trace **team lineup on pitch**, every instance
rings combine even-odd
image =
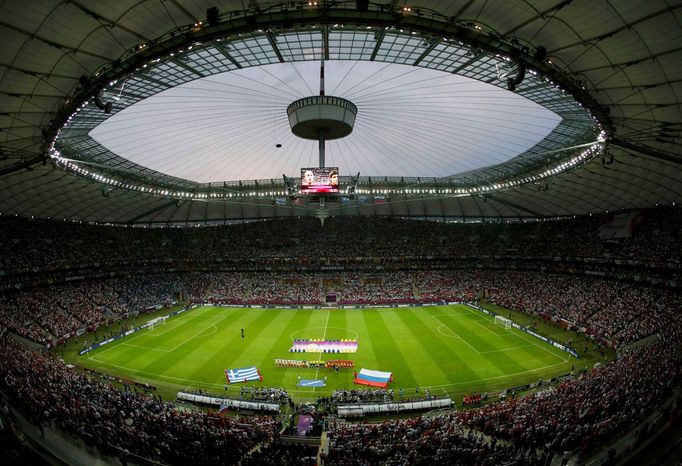
[[[199,307],[95,350],[83,358],[83,366],[152,383],[161,382],[182,389],[219,391],[230,385],[229,374],[232,383],[284,388],[295,397],[305,399],[329,395],[334,390],[355,388],[355,377],[360,370],[390,373],[392,377],[389,387],[409,393],[428,389],[436,396],[457,393],[497,391],[568,373],[578,359],[519,330],[496,325],[492,317],[465,305],[375,309],[257,309],[205,306]],[[249,380],[236,378],[249,373]]]

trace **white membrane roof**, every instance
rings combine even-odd
[[[400,31],[404,24],[456,24],[469,28],[472,41],[480,34],[495,42],[514,41],[532,54],[539,46],[546,50],[545,64],[576,81],[604,109],[613,128],[602,156],[541,182],[500,189],[488,195],[446,196],[391,196],[380,201],[334,207],[333,215],[380,215],[445,218],[549,218],[682,202],[682,2],[667,0],[542,1],[424,0],[407,13],[402,2],[371,3],[369,13],[354,13],[355,2],[336,2],[337,8],[347,8],[354,25],[327,24],[329,80],[340,79],[332,67],[358,63],[342,80],[362,83],[364,65],[391,68],[409,67],[409,75],[444,72],[454,80],[468,78],[492,85],[478,97],[449,105],[447,122],[440,121],[446,96],[429,106],[428,78],[416,80],[391,98],[390,78],[379,84],[366,79],[368,90],[339,87],[359,108],[356,133],[336,147],[329,143],[329,164],[349,167],[341,174],[352,175],[356,165],[364,176],[447,176],[512,157],[503,167],[548,151],[547,140],[560,145],[575,138],[579,131],[572,125],[570,103],[536,94],[547,90],[527,72],[515,95],[531,99],[563,119],[557,126],[548,118],[549,135],[524,153],[522,146],[536,136],[534,126],[515,127],[521,121],[500,103],[507,127],[490,119],[480,131],[470,113],[459,134],[450,125],[459,111],[499,92],[501,103],[511,97],[496,74],[500,59],[468,46],[444,45],[434,33]],[[115,2],[2,2],[0,11],[0,213],[114,223],[202,223],[286,216],[317,215],[312,207],[277,203],[274,199],[182,200],[104,185],[100,180],[67,171],[44,158],[49,127],[82,82],[139,46],[206,17],[207,8],[218,7],[223,22],[237,22],[250,15],[272,19],[284,14],[280,2],[122,0]],[[93,170],[104,165],[154,181],[180,182],[281,178],[282,173],[296,175],[292,167],[317,160],[314,144],[295,141],[287,130],[285,114],[277,123],[277,110],[310,90],[316,94],[321,32],[284,22],[258,31],[258,26],[223,48],[205,44],[127,77],[121,94],[121,82],[103,90],[102,97],[115,102],[110,116],[90,104],[61,134],[60,141],[88,161]],[[275,69],[279,91],[271,90],[262,112],[252,110],[248,119],[260,113],[263,119],[261,136],[250,141],[265,146],[251,163],[239,163],[255,150],[247,144],[227,152],[225,121],[216,121],[215,134],[199,155],[167,143],[170,160],[178,161],[175,167],[154,156],[166,140],[155,140],[149,153],[122,157],[91,138],[126,112],[136,112],[171,89],[251,73]],[[286,2],[290,12],[324,20],[324,13],[310,9],[306,2]],[[396,22],[382,33],[375,20],[388,11]],[[191,116],[200,129],[209,129],[205,108]],[[193,138],[188,123],[172,134],[187,142]],[[133,142],[162,137],[163,132],[134,136]],[[245,135],[261,127],[254,120],[243,127]],[[364,141],[365,149],[350,150],[353,139]],[[178,100],[172,113],[186,112],[185,104]],[[204,106],[221,105],[213,93]],[[290,90],[283,82],[309,83]],[[121,133],[111,138],[120,145],[127,142]],[[298,68],[306,78],[288,77]],[[422,119],[419,106],[430,107]]]
[[[326,142],[326,166],[339,166],[345,174],[361,173],[370,176],[397,176],[436,177],[460,173],[504,162],[537,144],[560,122],[559,116],[522,96],[496,86],[446,72],[405,65],[370,62],[332,60],[325,64],[325,94],[346,98],[357,105],[358,112],[353,133],[345,138]],[[293,177],[304,167],[316,166],[318,162],[318,142],[298,138],[291,133],[285,110],[293,100],[319,93],[319,62],[294,62],[246,68],[188,82],[151,96],[121,111],[92,130],[89,135],[109,150],[138,164],[169,175],[202,183],[229,180]]]

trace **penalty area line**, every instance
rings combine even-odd
[[[523,371],[505,374],[503,375],[485,378],[481,378],[473,380],[455,382],[447,384],[442,384],[422,387],[425,388],[431,388],[429,389],[452,387],[462,385],[470,384],[474,384],[478,382],[485,382],[491,380],[503,379],[509,377],[515,376],[523,374],[541,371],[554,367],[565,364],[565,362],[561,362],[553,364]]]
[[[503,352],[519,349],[528,348],[534,346],[529,344],[530,345],[516,346],[517,347],[504,348],[497,350],[493,350],[489,351],[481,352],[481,354],[487,354]]]
[[[144,376],[148,376],[151,380],[167,379],[180,382],[189,383],[196,386],[220,387],[220,388],[224,387],[224,384],[219,384],[194,380],[185,378],[174,377],[161,374],[153,373],[124,366],[100,360],[94,357],[90,359],[103,365],[117,368],[128,372],[132,372]],[[174,384],[178,382],[170,382]]]
[[[141,345],[134,344],[126,342],[124,342],[119,345],[124,346],[133,347],[146,350],[154,351],[158,351],[166,353],[170,352],[170,350],[162,349],[161,348],[149,347]]]
[[[500,337],[505,336],[505,334],[500,334],[496,332],[482,324],[475,320],[472,322],[478,325],[484,329],[494,334],[495,336]]]
[[[157,324],[155,328],[149,329],[146,330],[150,330],[146,334],[146,336],[153,337],[159,337],[173,331],[184,324],[188,321],[174,321],[170,323],[166,322],[159,325]],[[160,326],[164,327],[163,331],[157,332],[153,332]]]
[[[520,331],[521,333],[521,337],[532,345],[537,347],[545,351],[556,358],[557,358],[563,362],[561,363],[566,363],[568,362],[570,358],[569,357],[565,358],[565,359],[546,348],[541,344],[536,343],[538,342],[532,341],[536,339],[535,338],[529,335],[527,336],[531,338],[534,339],[532,340],[528,339],[525,333],[526,332]]]
[[[565,359],[551,351],[547,348],[537,342],[535,337],[532,336],[521,330],[518,331],[520,332],[516,335],[527,341],[532,345],[537,347],[543,350],[562,361],[564,363],[568,362],[570,358],[569,357],[565,358]],[[469,311],[475,314],[480,314],[475,310],[468,307],[467,308]],[[530,337],[531,339],[526,338]]]
[[[208,336],[213,334],[217,332],[217,328],[218,324],[227,318],[229,316],[225,316],[213,324],[202,329],[196,333],[192,336],[186,339],[177,345],[173,348],[168,351],[173,352],[182,346],[186,344],[196,338],[209,329],[213,329],[212,333],[208,335],[203,336]]]
[[[435,316],[432,315],[432,317],[451,332],[452,332],[454,336],[455,336],[461,340],[474,351],[478,354],[480,354],[480,351],[478,350],[472,345],[463,338],[456,332],[450,328],[450,327]]]

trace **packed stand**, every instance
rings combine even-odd
[[[38,343],[44,344],[48,342],[49,336],[41,326],[31,319],[28,313],[16,299],[16,296],[0,296],[0,324],[5,328],[10,330],[15,333]]]
[[[601,340],[611,342],[615,347],[628,344],[653,334],[668,326],[682,304],[682,297],[673,290],[643,286],[583,276],[508,271],[487,273],[483,284],[490,289],[490,301],[507,308],[541,316],[570,324]]]
[[[673,388],[679,386],[682,357],[682,322],[679,317],[662,332],[660,341],[623,352],[617,360],[543,391],[470,410],[428,418],[389,420],[379,424],[349,424],[336,427],[329,434],[331,448],[326,464],[336,465],[395,464],[431,464],[434,460],[449,464],[500,464],[518,460],[523,464],[547,464],[554,455],[573,451],[585,456],[637,425],[651,413],[659,403],[671,395]]]
[[[530,258],[549,260],[560,258],[613,264],[633,261],[643,267],[653,266],[678,271],[682,266],[682,254],[679,247],[682,233],[678,227],[682,214],[681,207],[663,207],[631,213],[623,224],[619,217],[605,214],[572,219],[526,223],[464,224],[375,217],[331,217],[322,226],[316,218],[281,219],[226,226],[208,226],[201,228],[166,228],[160,229],[102,226],[44,220],[31,220],[15,217],[0,217],[0,243],[10,245],[0,259],[0,276],[82,270],[124,270],[157,269],[170,266],[184,270],[211,267],[236,267],[245,270],[277,263],[293,268],[299,267],[355,264],[366,260],[379,265],[441,259]]]
[[[335,293],[338,297],[337,305],[356,304],[383,305],[449,301],[470,301],[485,295],[492,302],[513,310],[545,318],[582,331],[616,347],[626,345],[653,334],[668,325],[676,310],[682,307],[682,298],[673,290],[625,283],[587,276],[516,271],[466,269],[462,270],[379,273],[336,273],[329,276],[317,273],[291,275],[280,273],[210,273],[134,275],[106,280],[81,282],[5,293],[0,300],[0,324],[19,334],[41,343],[51,339],[71,336],[82,329],[90,331],[105,323],[157,308],[178,301],[263,305],[323,305],[325,293]]]
[[[679,342],[661,341],[651,345],[630,350],[620,355],[617,361],[583,374],[576,380],[565,382],[552,389],[477,409],[460,413],[458,418],[469,427],[512,443],[537,448],[548,445],[556,452],[579,450],[586,454],[599,445],[604,445],[615,435],[634,425],[650,413],[658,401],[670,394],[670,389],[679,382],[680,350]]]
[[[209,288],[207,290],[205,297],[197,297],[200,303],[204,298],[207,302],[216,303],[243,304],[248,296],[250,296],[255,275],[251,274],[229,273],[223,273],[219,274],[213,274]]]
[[[245,457],[240,464],[242,466],[315,466],[317,462],[318,447],[298,444],[292,445],[287,445],[279,443],[273,443],[262,446]]]
[[[36,289],[26,293],[20,293],[16,295],[15,305],[34,321],[47,331],[53,336],[58,337],[71,333],[83,327],[82,323],[67,311],[60,307],[58,303],[52,300],[56,289],[49,288],[45,289]]]
[[[48,288],[37,288],[7,292],[0,297],[0,323],[18,334],[40,343],[71,336],[80,331],[92,331],[101,325],[174,302],[178,290],[190,290],[203,295],[205,284],[210,280],[198,274],[186,274],[184,275],[137,275],[107,280],[85,281],[53,286]]]
[[[4,392],[21,403],[33,418],[55,426],[106,452],[112,452],[112,447],[168,464],[235,464],[251,449],[262,442],[272,442],[277,426],[276,419],[265,417],[233,418],[195,412],[181,412],[168,403],[162,403],[149,396],[121,390],[92,380],[49,355],[40,355],[25,348],[6,337],[0,344],[3,356],[0,362],[0,383]]]
[[[452,415],[441,415],[433,418],[413,418],[386,421],[380,424],[351,424],[338,426],[328,434],[330,441],[330,450],[325,461],[325,465],[361,466],[374,464],[417,465],[448,464],[467,465],[496,465],[509,463],[517,454],[515,447],[502,442],[489,441],[485,436],[467,429]],[[542,464],[538,458],[530,464]]]
[[[246,300],[248,304],[273,304],[277,305],[306,304],[321,304],[321,298],[319,277],[316,275],[287,275],[266,273],[258,275],[257,279],[252,281],[252,285],[250,297]]]
[[[350,403],[386,402],[392,401],[394,397],[394,393],[393,389],[340,389],[332,391],[331,400],[335,404]]]
[[[432,302],[447,301],[460,302],[464,301],[471,302],[475,300],[484,282],[483,276],[482,272],[453,270],[448,272],[438,271],[418,271],[412,273],[413,283],[421,302]]]
[[[414,285],[410,274],[406,272],[396,272],[389,274],[383,274],[365,275],[350,273],[344,276],[340,289],[334,291],[339,291],[340,295],[339,304],[383,304],[412,303],[417,302],[414,292]]]

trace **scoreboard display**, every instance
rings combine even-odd
[[[338,167],[314,167],[310,168],[301,168],[301,180],[300,185],[301,193],[306,194],[316,194],[339,193],[339,171]]]

